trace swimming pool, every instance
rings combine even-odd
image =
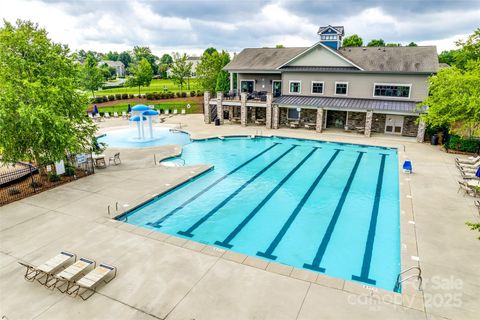
[[[145,129],[145,136],[148,137],[144,140],[138,140],[138,132],[136,127],[132,126],[131,127],[113,130],[107,132],[97,140],[106,143],[109,147],[120,148],[139,148],[152,147],[170,144],[178,144],[183,145],[191,142],[191,140],[189,135],[183,132],[177,131],[173,131],[169,128],[161,127],[153,127],[153,139],[148,138],[149,135],[148,128]]]
[[[400,268],[400,248],[398,162],[396,149],[359,145],[281,138],[232,138],[198,141],[185,145],[182,156],[186,164],[213,163],[214,169],[118,218],[132,224],[269,260],[379,287],[393,291]]]

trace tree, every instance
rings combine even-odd
[[[441,63],[445,63],[451,66],[453,66],[455,62],[455,55],[458,50],[449,50],[447,51],[442,51],[439,55],[439,62]]]
[[[411,42],[406,46],[409,47],[417,47],[418,46],[415,42]]]
[[[43,165],[64,159],[66,154],[83,152],[90,147],[96,129],[95,125],[86,115],[88,100],[87,96],[77,90],[79,79],[79,66],[75,61],[67,46],[51,42],[46,31],[33,22],[17,20],[16,25],[5,21],[0,31],[0,137],[0,149],[2,153],[2,162],[13,163],[20,161],[34,161],[39,165]]]
[[[438,74],[430,77],[429,97],[421,103],[422,106],[428,106],[428,111],[421,116],[428,126],[447,126],[451,128],[457,128],[460,134],[471,136],[474,132],[480,128],[480,60],[470,60],[467,64],[465,70],[455,67],[441,69]]]
[[[221,69],[220,70],[217,76],[216,82],[216,86],[215,91],[220,92],[224,92],[229,90],[230,86],[230,80],[229,73]],[[219,55],[219,63],[221,67],[222,68],[227,64],[230,62],[230,56],[225,52],[221,52],[223,53]]]
[[[367,45],[369,47],[381,47],[385,46],[385,43],[383,39],[374,39],[370,41]]]
[[[203,54],[203,55],[207,54],[211,54],[210,55],[217,51],[215,48],[211,47],[210,47],[206,49],[205,50]]]
[[[180,86],[180,92],[182,92],[183,84],[191,77],[192,67],[193,64],[187,60],[187,55],[185,54],[181,55],[177,53],[174,53],[173,62],[171,69],[171,77],[174,83]]]
[[[274,47],[277,48],[285,48],[283,44],[278,44]]]
[[[224,66],[228,63],[229,59],[229,54],[223,50],[220,54],[216,50],[210,55],[207,51],[202,55],[200,63],[196,67],[197,78],[202,89],[206,91],[215,92],[217,85],[217,79]]]
[[[139,63],[142,59],[146,59],[149,63],[154,73],[154,74],[158,74],[158,66],[156,62],[158,59],[158,57],[152,54],[151,50],[148,46],[143,47],[135,46],[133,50],[134,57],[136,62]]]
[[[128,51],[124,51],[119,54],[118,61],[121,61],[124,65],[126,69],[129,67],[131,62],[132,62],[132,58],[129,52]]]
[[[474,33],[468,37],[466,41],[460,40],[456,41],[456,46],[462,48],[454,53],[455,61],[454,65],[461,69],[465,69],[469,61],[474,60],[480,60],[480,27],[474,31]]]
[[[118,52],[114,52],[110,51],[104,56],[105,60],[118,61],[119,57],[119,53]]]
[[[153,71],[150,64],[147,59],[143,58],[137,64],[131,65],[129,70],[132,76],[127,79],[125,85],[129,87],[138,87],[139,95],[141,94],[141,90],[140,90],[142,86],[147,87],[149,86],[152,80],[153,75]]]
[[[166,79],[167,77],[167,71],[171,66],[173,64],[173,60],[172,56],[168,54],[164,54],[160,59],[159,72],[162,78]]]
[[[401,47],[401,44],[399,43],[388,43],[384,46],[389,47]]]
[[[97,62],[91,54],[87,54],[86,59],[80,71],[80,86],[84,89],[92,92],[92,95],[95,96],[95,90],[102,86],[105,79],[102,72],[99,67],[98,69]]]
[[[167,54],[163,54],[161,58],[160,59],[160,64],[164,64],[169,65],[173,64],[173,59],[171,55]]]
[[[101,63],[100,70],[101,72],[104,80],[106,81],[111,79],[115,79],[116,75],[116,68],[109,66],[105,63],[103,63],[102,65]]]
[[[346,37],[343,39],[342,44],[343,47],[361,47],[363,44],[363,39],[356,34],[353,34],[353,35]]]

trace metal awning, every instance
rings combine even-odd
[[[417,115],[423,111],[418,109],[417,104],[419,102],[409,101],[397,101],[373,99],[344,98],[330,97],[319,97],[299,96],[286,95],[274,98],[273,103],[282,106],[286,106],[311,107],[331,109],[367,111],[367,110],[389,112],[414,114]]]

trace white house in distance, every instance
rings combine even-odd
[[[125,66],[123,62],[119,61],[116,61],[107,60],[103,61],[98,62],[98,66],[100,66],[104,64],[106,64],[110,67],[111,67],[115,68],[117,77],[125,77]]]
[[[200,63],[201,59],[201,57],[195,56],[189,56],[187,59],[187,63],[192,63],[191,77],[194,78],[196,77],[196,68],[199,63]],[[167,77],[170,78],[171,76],[171,70],[170,68],[165,72],[167,73]]]

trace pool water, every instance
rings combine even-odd
[[[129,223],[268,260],[390,290],[394,290],[396,278],[400,270],[398,161],[396,149],[358,145],[282,138],[229,138],[193,142],[184,146],[182,157],[187,165],[214,163],[214,169],[172,191],[157,198],[119,218]]]
[[[173,131],[169,128],[153,127],[153,139],[149,139],[149,130],[147,125],[144,129],[145,139],[140,141],[138,138],[138,132],[136,126],[130,126],[132,127],[109,131],[103,136],[98,139],[98,141],[106,143],[108,147],[119,148],[139,148],[161,146],[159,145],[178,144],[183,145],[191,142],[191,140],[189,135],[185,133],[177,131]]]

